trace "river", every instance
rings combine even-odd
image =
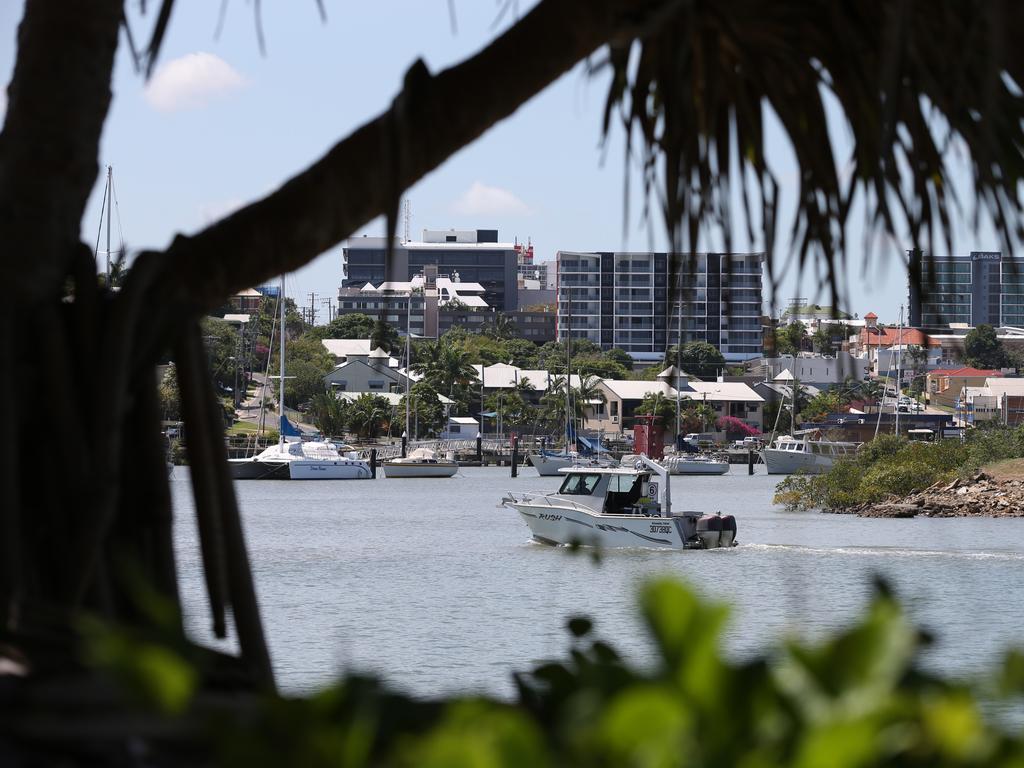
[[[937,643],[926,652],[925,664],[958,675],[986,669],[1013,643],[1024,645],[1018,629],[1024,625],[1024,519],[862,519],[850,516],[786,512],[770,503],[778,477],[748,473],[738,465],[725,477],[673,477],[672,493],[675,506],[736,515],[740,545],[728,551],[606,550],[600,560],[529,542],[528,530],[515,512],[495,507],[505,490],[556,489],[559,478],[538,478],[530,467],[511,480],[508,468],[465,468],[453,479],[321,482],[253,481],[236,483],[267,634],[280,686],[289,693],[311,693],[345,672],[373,672],[401,689],[421,695],[471,691],[507,696],[512,692],[510,673],[563,654],[568,646],[565,619],[578,613],[593,617],[599,635],[642,664],[653,653],[635,612],[636,587],[646,578],[667,573],[683,579],[705,597],[729,603],[733,611],[724,639],[726,653],[741,658],[787,636],[819,637],[849,623],[867,603],[872,573],[884,574],[895,587],[914,619],[937,635]],[[211,644],[187,469],[178,467],[173,477],[179,571],[188,632],[197,639]]]

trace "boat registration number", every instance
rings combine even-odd
[[[665,523],[651,523],[650,528],[650,533],[656,533],[667,534],[671,533],[671,528],[669,524]]]

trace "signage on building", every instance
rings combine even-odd
[[[1001,252],[975,252],[971,251],[971,261],[997,261],[1001,260]]]

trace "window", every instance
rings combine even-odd
[[[614,417],[619,415],[619,403],[616,399],[610,402],[610,415]]]
[[[448,429],[449,433],[454,434],[461,433],[461,426],[457,424],[450,424]]]
[[[342,380],[340,381],[336,381],[332,383],[333,387],[340,391],[345,391],[347,388],[347,380]]]
[[[385,383],[383,380],[372,380],[368,382],[368,388],[371,390],[383,390]]]
[[[600,478],[599,474],[570,474],[564,480],[558,492],[564,495],[591,495],[593,492]]]

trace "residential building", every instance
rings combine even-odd
[[[366,359],[374,350],[371,339],[323,339],[321,342],[324,347],[335,359],[335,363],[339,365],[346,362],[350,359]],[[389,357],[388,366],[394,368],[399,368],[399,361],[393,357]]]
[[[242,290],[231,296],[230,301],[231,308],[240,313],[258,313],[264,294],[258,290],[250,288]]]
[[[337,316],[360,313],[376,318],[383,315],[384,320],[404,333],[408,331],[419,337],[437,337],[458,321],[458,316],[473,313],[481,325],[485,322],[484,313],[490,313],[490,308],[484,298],[485,290],[479,283],[464,282],[458,272],[448,275],[438,275],[433,265],[428,265],[424,273],[416,274],[411,280],[385,282],[375,285],[368,283],[360,287],[342,287],[339,291]]]
[[[947,328],[952,323],[974,326],[985,324],[996,326],[1024,327],[1024,272],[1017,258],[993,251],[977,251],[958,256],[933,256],[926,260],[919,250],[908,251],[909,325],[929,329]],[[920,275],[920,285],[912,278]]]
[[[861,381],[866,377],[868,370],[867,360],[856,357],[845,351],[840,351],[833,355],[822,355],[815,353],[800,353],[796,356],[786,355],[770,358],[764,358],[751,365],[751,372],[766,380],[774,380],[782,371],[787,371],[802,383],[812,384],[824,389],[842,383],[849,379]]]
[[[728,361],[740,361],[759,355],[763,350],[761,322],[763,254],[726,254],[714,253],[683,255],[665,253],[560,251],[557,255],[558,305],[557,333],[560,341],[570,334],[596,342],[604,349],[619,347],[639,361],[661,360],[667,347],[681,341],[707,341],[719,349]]]
[[[811,304],[804,298],[795,298],[790,300],[790,305],[780,314],[780,324],[791,324],[799,322],[816,327],[820,324],[834,324],[843,323],[851,320],[851,316],[847,313],[834,307]]]
[[[674,377],[674,368],[669,367],[669,380],[645,381],[604,379],[597,385],[605,399],[603,403],[592,403],[587,410],[587,428],[610,434],[629,432],[634,425],[636,409],[649,394],[658,394],[671,401],[675,401],[677,389],[671,384],[677,383],[683,409],[694,402],[706,403],[714,410],[716,417],[731,416],[739,419],[759,430],[763,429],[763,398],[743,382],[703,382],[691,380],[684,375]],[[709,425],[709,429],[714,429],[714,425]]]
[[[446,440],[473,440],[481,433],[479,420],[471,417],[448,417],[447,424],[445,430],[441,433],[440,438]]]
[[[956,407],[960,394],[964,387],[981,387],[986,385],[986,381],[991,378],[1002,377],[1002,373],[997,370],[979,369],[967,367],[952,369],[941,369],[930,371],[926,374],[926,388],[929,404],[951,408]]]
[[[366,355],[348,355],[346,362],[340,364],[323,378],[328,389],[338,392],[371,393],[381,394],[391,392],[397,393],[404,392],[406,375],[397,368],[390,365],[391,356],[379,347]]]
[[[518,273],[522,247],[517,243],[499,243],[497,230],[423,230],[423,241],[403,241],[397,238],[392,241],[392,274],[388,277],[395,282],[410,281],[431,265],[439,276],[459,274],[464,282],[482,285],[482,299],[497,311],[515,311],[518,307]],[[388,241],[386,237],[363,237],[350,239],[342,251],[346,273],[342,288],[360,288],[369,283],[377,287],[386,280],[385,267]]]
[[[1012,377],[993,377],[986,380],[982,387],[964,387],[957,404],[956,411],[959,420],[968,425],[984,421],[998,421],[1013,426],[1024,424],[1024,378]]]

